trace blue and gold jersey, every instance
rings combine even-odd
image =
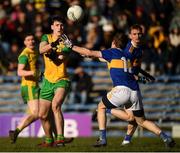
[[[131,42],[132,41],[129,41],[125,49],[124,50],[125,53],[127,58],[130,59],[131,62],[133,67],[132,70],[133,73],[137,75],[138,73],[138,68],[139,68],[141,64],[142,53],[142,49],[139,45],[139,47],[134,47]]]
[[[130,88],[133,90],[139,90],[139,87],[137,81],[136,81],[132,71],[132,67],[133,67],[131,59],[134,57],[129,56],[129,57],[127,56],[128,54],[122,50],[115,48],[109,48],[111,49],[103,50],[101,51],[103,59],[104,58],[107,62],[108,60],[108,67],[110,71],[110,75],[113,82],[113,86],[125,86]]]

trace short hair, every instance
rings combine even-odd
[[[54,15],[56,16],[52,16],[51,19],[51,25],[56,21],[63,23],[65,22],[64,18],[60,16]]]
[[[126,46],[128,42],[128,36],[123,33],[116,33],[114,37],[113,38],[114,43],[118,49],[119,48],[124,49]]]
[[[34,37],[34,33],[30,32],[28,32],[24,34],[24,40],[27,38],[25,37],[32,36]]]
[[[135,24],[131,26],[129,30],[129,33],[131,33],[131,31],[135,29],[141,31],[142,32],[143,31],[141,25],[137,24]]]

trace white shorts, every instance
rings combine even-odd
[[[125,86],[118,86],[114,87],[111,91],[107,93],[107,98],[104,98],[103,103],[106,103],[105,101],[110,101],[108,102],[107,103],[110,103],[116,107],[124,107],[129,110],[135,111],[137,110],[141,110],[143,109],[142,98],[140,91],[136,91],[129,88]]]

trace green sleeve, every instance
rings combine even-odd
[[[18,60],[18,64],[27,64],[28,62],[28,57],[26,55],[23,55],[19,56]]]
[[[62,49],[63,54],[64,53],[69,53],[73,50],[71,48],[65,47]]]
[[[48,39],[47,34],[44,34],[41,38],[41,42],[45,41],[48,42]]]

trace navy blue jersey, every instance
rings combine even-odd
[[[109,48],[111,49],[103,50],[101,51],[102,55],[102,56],[107,62],[108,60],[108,67],[110,71],[110,75],[113,82],[113,86],[125,86],[130,88],[133,90],[139,90],[139,87],[137,82],[134,77],[132,70],[132,66],[130,57],[127,56],[126,52],[125,52],[122,50],[115,48]]]
[[[133,67],[132,70],[133,73],[137,75],[138,73],[138,67],[140,67],[141,60],[142,56],[142,49],[139,45],[139,47],[134,47],[131,42],[132,41],[129,41],[125,49],[124,50],[125,54],[126,54],[125,56],[129,59],[130,59],[131,62]]]

